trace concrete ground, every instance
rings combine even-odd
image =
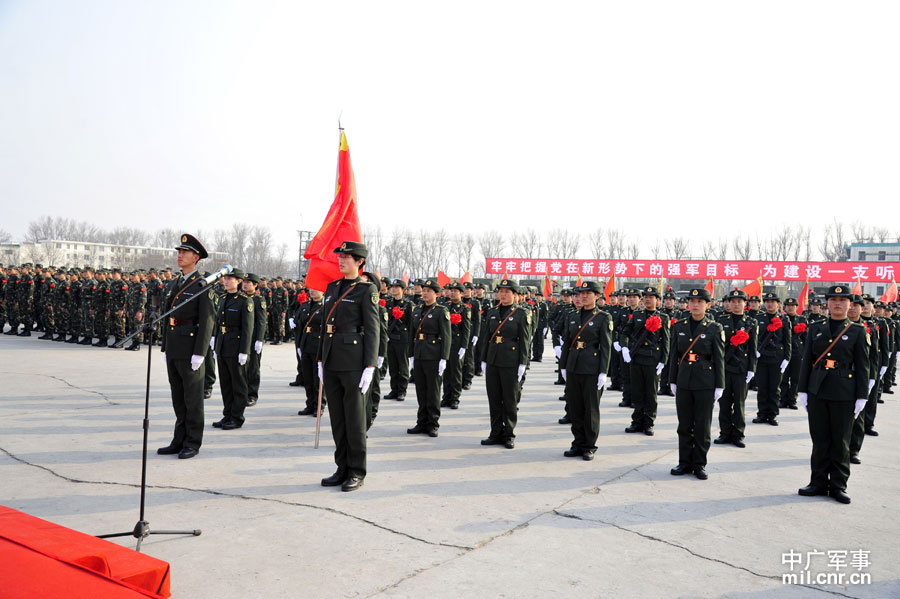
[[[260,403],[248,411],[245,428],[229,432],[211,428],[222,408],[218,388],[206,403],[207,427],[200,456],[187,461],[154,454],[170,441],[173,419],[161,354],[153,353],[147,516],[152,529],[202,529],[202,536],[154,536],[145,541],[143,551],[171,563],[172,596],[196,598],[251,597],[877,597],[900,596],[900,563],[897,559],[899,475],[896,447],[900,395],[887,395],[876,420],[881,437],[866,437],[861,465],[853,467],[848,491],[854,502],[845,506],[825,497],[799,498],[797,488],[808,483],[810,444],[804,411],[783,412],[780,427],[748,424],[747,449],[713,445],[709,455],[709,481],[669,475],[678,460],[673,398],[661,397],[656,437],[623,434],[631,411],[617,406],[621,394],[606,391],[602,400],[599,448],[594,462],[562,457],[571,440],[569,429],[556,423],[563,410],[552,359],[531,366],[520,409],[515,450],[479,446],[489,429],[483,378],[463,395],[460,410],[443,412],[439,439],[405,434],[415,420],[415,393],[404,402],[385,400],[369,439],[368,474],[363,490],[351,494],[319,486],[319,480],[334,471],[329,423],[323,419],[321,448],[313,449],[315,418],[297,416],[303,390],[287,386],[296,371],[292,344],[265,347]],[[0,504],[91,534],[131,530],[138,519],[141,429],[147,354],[55,343],[32,338],[0,337]],[[793,571],[870,574],[871,584],[783,584],[782,575],[791,571],[782,556],[792,551],[804,561]],[[750,394],[748,417],[755,413],[755,394]],[[133,547],[133,537],[115,541]]]

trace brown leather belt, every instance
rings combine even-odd
[[[193,325],[194,323],[193,321],[189,320],[180,320],[173,318],[169,317],[169,322],[170,326]]]

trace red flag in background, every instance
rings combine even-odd
[[[801,291],[798,300],[798,313],[802,315],[805,310],[807,305],[809,293],[809,282],[807,277],[806,282]]]
[[[548,275],[545,273],[543,284],[543,298],[550,298],[552,294],[552,286]]]
[[[403,282],[408,285],[410,277],[409,269],[404,269],[404,270],[402,278]]]
[[[704,288],[709,292],[712,297],[714,297],[714,283],[712,278],[710,278],[707,282]]]
[[[606,297],[606,301],[609,302],[611,295],[615,290],[615,275],[612,275],[608,281],[604,289],[604,296]]]
[[[853,294],[858,295],[862,295],[862,291],[861,282],[858,278],[857,282],[852,291]]]
[[[880,301],[885,302],[892,302],[897,301],[898,295],[898,288],[895,280],[892,280],[891,284],[883,295],[881,296]]]
[[[762,278],[760,275],[756,280],[742,288],[742,289],[748,297],[753,296],[762,296]]]
[[[320,229],[310,242],[304,254],[304,258],[309,259],[310,264],[306,279],[306,287],[324,292],[328,283],[342,277],[338,267],[338,255],[332,251],[344,241],[362,242],[362,233],[358,214],[355,182],[346,137],[342,130],[340,142],[335,197]]]
[[[473,280],[473,278],[470,271],[468,269],[466,272],[459,280],[460,283],[471,283]]]
[[[578,288],[582,285],[583,279],[582,281],[582,276],[579,274],[577,279],[575,287]]]
[[[450,277],[440,270],[438,270],[437,279],[438,284],[442,288],[451,282]]]

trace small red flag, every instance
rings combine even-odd
[[[898,288],[895,280],[892,280],[891,284],[882,296],[881,295],[880,301],[885,302],[892,302],[897,301],[898,295]]]
[[[550,298],[552,294],[552,286],[550,282],[549,276],[545,274],[544,276],[543,289],[543,297]]]
[[[610,299],[611,295],[615,290],[615,275],[612,275],[608,281],[604,289],[604,293],[607,303]]]
[[[468,269],[466,272],[459,280],[460,283],[470,283],[474,280],[471,273]]]
[[[753,296],[762,296],[762,277],[760,276],[754,281],[742,288],[742,289],[748,297]]]
[[[306,278],[306,287],[324,292],[328,283],[342,277],[338,267],[338,255],[332,251],[344,241],[362,242],[362,233],[358,214],[355,182],[346,137],[342,131],[340,143],[338,161],[338,173],[334,200],[319,231],[310,242],[304,254],[304,258],[309,259],[310,263]]]
[[[450,277],[440,270],[438,270],[437,281],[441,288],[442,288],[451,282]]]
[[[714,283],[712,278],[710,278],[707,282],[705,286],[705,289],[709,292],[711,296],[714,296]]]
[[[410,277],[409,269],[404,269],[404,270],[402,278],[403,282],[408,285]]]
[[[802,314],[805,311],[808,300],[809,292],[809,282],[807,277],[806,282],[801,291],[798,300],[798,313]]]
[[[579,273],[576,283],[576,288],[581,286],[583,281],[582,278],[582,277]]]
[[[862,295],[862,291],[861,282],[858,278],[857,282],[852,291],[853,294],[858,295]]]

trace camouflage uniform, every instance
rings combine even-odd
[[[108,300],[110,293],[108,281],[97,281],[92,300],[92,305],[94,325],[94,335],[99,340],[92,345],[100,347],[107,345],[109,333],[108,316]]]
[[[128,289],[126,314],[127,316],[127,331],[130,333],[138,329],[142,322],[145,316],[145,306],[147,302],[147,286],[142,282],[132,282]],[[140,333],[133,338],[132,348],[138,346],[143,340],[143,333]],[[138,321],[138,314],[142,316]]]
[[[33,325],[34,280],[31,274],[27,273],[20,277],[18,289],[18,312],[24,326],[23,330],[20,334],[23,336],[30,336]]]
[[[75,313],[72,314],[72,325],[80,328],[80,334],[85,337],[80,343],[84,345],[89,345],[94,335],[94,307],[93,303],[97,288],[97,282],[90,273],[88,277],[81,280],[80,285],[79,298],[79,318],[76,319]]]
[[[127,282],[121,278],[109,281],[109,292],[108,313],[110,333],[114,335],[117,342],[126,336],[126,306],[129,286]]]

